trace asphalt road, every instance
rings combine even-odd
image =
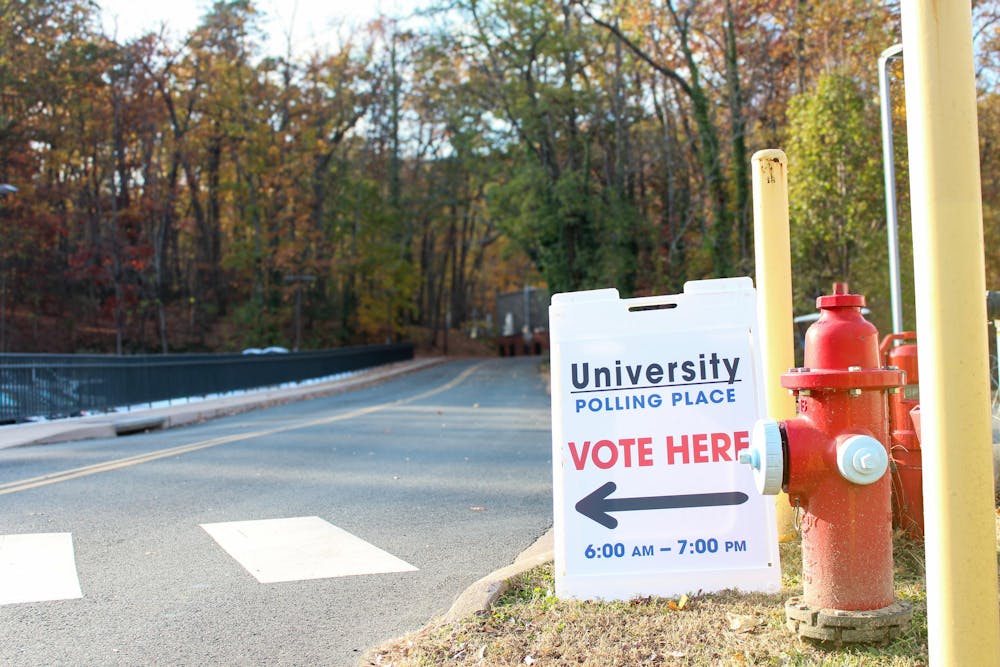
[[[0,604],[0,665],[182,665],[237,664],[354,665],[365,649],[414,629],[446,610],[467,585],[509,562],[552,524],[549,402],[535,358],[451,362],[362,390],[229,417],[190,427],[133,436],[0,451],[0,585],[14,553],[12,536],[69,535],[81,598]],[[400,560],[409,570],[262,583],[202,525],[300,517],[344,531]],[[361,570],[378,558],[360,553]],[[310,549],[302,548],[282,560],[296,561]]]

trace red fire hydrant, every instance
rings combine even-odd
[[[905,374],[906,384],[901,391],[889,396],[890,453],[894,468],[893,487],[893,508],[895,524],[904,530],[911,539],[923,540],[924,522],[922,484],[922,455],[919,436],[915,420],[919,420],[919,378],[918,355],[915,332],[903,332],[888,335],[881,341],[880,354],[888,367],[899,367]]]
[[[879,642],[894,638],[907,628],[913,612],[907,604],[894,600],[892,537],[888,440],[887,392],[903,385],[903,372],[880,367],[878,330],[862,316],[865,296],[848,293],[847,284],[837,283],[833,294],[817,298],[821,316],[806,332],[804,366],[781,375],[782,386],[797,394],[798,417],[784,421],[762,420],[755,425],[750,448],[740,459],[753,467],[758,489],[769,495],[785,489],[791,504],[801,512],[803,595],[786,601],[787,626],[801,636],[831,642]]]

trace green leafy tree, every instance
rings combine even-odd
[[[838,72],[831,72],[820,76],[815,90],[795,96],[790,102],[788,147],[790,180],[789,190],[793,265],[793,285],[797,312],[813,312],[815,296],[828,293],[833,282],[848,281],[854,292],[868,295],[870,304],[884,313],[888,313],[883,186],[878,111],[870,92],[862,89],[855,79]]]
[[[632,129],[635,108],[625,102],[626,83],[621,55],[614,52],[614,39],[579,16],[573,3],[565,0],[498,1],[458,3],[464,21],[455,26],[455,50],[478,63],[479,96],[498,130],[493,155],[507,166],[507,173],[484,189],[496,222],[531,258],[554,292],[615,285],[629,294],[638,282],[639,269],[640,241],[648,241],[634,198],[634,179],[626,175],[625,144],[615,144]]]

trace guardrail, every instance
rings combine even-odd
[[[190,397],[201,397],[313,379],[413,358],[413,345],[399,344],[343,348],[320,351],[279,354],[181,354],[124,356],[102,355],[0,354],[0,423],[10,423],[38,417],[55,418]]]

